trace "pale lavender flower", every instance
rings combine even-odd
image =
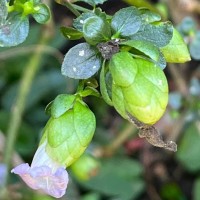
[[[45,149],[47,142],[45,142],[41,145],[40,145],[35,154],[32,163],[30,167],[29,164],[25,163],[18,166],[14,168],[11,172],[19,175],[27,185],[33,189],[38,190],[40,190],[56,198],[60,198],[61,197],[65,194],[68,182],[68,174],[64,167],[60,164],[52,160],[46,152]]]

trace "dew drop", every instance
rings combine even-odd
[[[79,51],[79,56],[84,56],[85,53],[84,50],[80,50],[82,51]]]

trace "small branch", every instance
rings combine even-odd
[[[75,7],[75,6],[67,1],[63,0],[55,0],[57,3],[65,6],[77,17],[81,15],[81,13],[79,13],[79,12]]]

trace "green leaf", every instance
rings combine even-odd
[[[0,25],[5,23],[8,13],[7,8],[7,4],[6,6],[7,2],[6,0],[1,0],[0,3]]]
[[[112,75],[114,83],[119,86],[126,87],[130,86],[134,81],[135,77],[137,73],[137,67],[135,67],[135,62],[130,53],[126,52],[122,52],[115,54],[110,61],[109,66],[110,71]]]
[[[67,54],[65,56],[64,60],[62,64],[62,74],[71,78],[78,79],[86,79],[94,75],[99,69],[101,65],[101,60],[99,56],[97,54],[97,50],[93,47],[86,43],[80,43],[69,50]]]
[[[129,8],[124,8],[115,13],[115,14],[112,19],[111,24],[111,26],[114,32],[116,37],[122,36],[127,37],[127,36],[131,36],[136,33],[139,29],[141,25],[141,20],[139,10],[134,7],[127,7]]]
[[[197,32],[192,42],[190,43],[189,48],[192,58],[197,59],[195,60],[200,60],[200,31],[197,31]],[[188,60],[186,61],[190,60],[189,53],[188,54]],[[186,46],[185,48],[187,48]]]
[[[119,113],[125,118],[127,118],[126,112],[128,112],[135,117],[140,121],[146,124],[153,124],[159,120],[163,114],[166,108],[168,100],[168,86],[166,78],[163,72],[160,68],[156,67],[153,63],[143,59],[137,58],[132,58],[128,52],[120,52],[122,53],[115,54],[112,58],[110,64],[113,81],[112,90],[112,101],[114,106]],[[124,74],[119,70],[124,69]],[[120,73],[120,76],[117,72],[117,69]]]
[[[47,151],[54,160],[67,166],[71,165],[72,163],[80,157],[85,150],[89,144],[93,136],[95,130],[96,124],[95,116],[89,108],[82,102],[76,101],[73,108],[64,113],[63,115],[58,118],[50,118],[44,130],[44,134],[43,138],[47,137],[48,143],[47,147]]]
[[[95,89],[95,88],[88,86],[84,89],[84,90],[78,93],[81,97],[93,96],[100,97],[100,95],[98,91],[98,90]]]
[[[178,63],[183,63],[191,60],[190,55],[188,51],[187,47],[182,37],[176,29],[174,29],[173,34],[173,36],[169,44],[165,46],[160,49],[164,56],[167,62]]]
[[[107,196],[111,197],[106,199],[114,199],[133,200],[137,199],[139,195],[143,192],[144,188],[144,181],[140,178],[143,169],[140,163],[132,159],[132,160],[125,158],[108,158],[110,159],[106,159],[102,160],[102,164],[100,169],[98,175],[94,177],[87,181],[81,182],[82,185],[88,189],[91,190],[97,191]]]
[[[78,1],[87,3],[91,5],[92,6],[99,5],[97,4],[102,4],[106,1],[108,0],[76,0]]]
[[[101,94],[104,100],[108,105],[113,106],[113,104],[108,92],[107,83],[105,76],[106,76],[105,67],[105,63],[103,63],[102,68],[100,74],[100,88]]]
[[[85,22],[85,20],[91,17],[97,16],[92,12],[86,12],[88,13],[83,13],[78,17],[75,19],[74,20],[73,25],[78,31],[83,32],[83,26]]]
[[[164,69],[166,67],[166,63],[164,58],[158,47],[157,47],[150,42],[145,41],[129,40],[127,41],[119,43],[122,45],[126,45],[134,48],[141,52],[150,58],[156,64],[162,69]]]
[[[67,111],[73,107],[73,104],[75,99],[75,95],[61,94],[59,95],[58,95],[52,103],[51,106],[51,115],[53,118],[57,118],[64,114]]]
[[[171,23],[172,22],[156,22],[152,24],[143,24],[140,29],[137,33],[130,37],[130,39],[135,40],[141,40],[148,41],[154,44],[155,46],[160,47],[166,46],[170,41],[172,37],[173,33],[173,27]]]
[[[39,23],[43,24],[47,22],[50,18],[51,16],[50,12],[49,7],[44,4],[39,4],[34,8],[37,9],[37,12],[33,14],[32,15],[35,20]]]
[[[179,146],[179,150],[178,150],[176,155],[178,160],[187,170],[192,172],[199,171],[200,169],[200,161],[199,157],[200,147],[200,137],[198,129],[195,124],[194,122],[193,124],[191,124],[185,129],[183,137],[181,139]]]
[[[74,40],[81,39],[83,37],[83,33],[79,31],[76,29],[69,27],[61,27],[60,29],[62,33],[66,38],[70,40]]]
[[[158,14],[149,10],[150,9],[144,8],[140,8],[139,11],[140,11],[142,20],[147,23],[151,23],[154,22],[159,21],[161,20],[161,16]]]
[[[9,18],[8,18],[4,24],[0,25],[0,47],[8,47],[15,46],[23,42],[25,42],[24,41],[28,35],[29,31],[29,21],[27,17],[23,17],[23,18],[19,15],[13,15]]]
[[[199,177],[195,180],[193,188],[193,193],[192,191],[193,195],[193,200],[200,200],[200,177]]]
[[[84,21],[83,30],[84,37],[88,43],[92,45],[96,45],[101,42],[110,40],[111,34],[111,30],[109,25],[106,21],[101,18],[97,16],[96,16],[88,18]]]

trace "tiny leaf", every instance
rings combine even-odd
[[[97,52],[95,48],[86,43],[80,43],[69,50],[67,54],[65,56],[64,60],[62,64],[62,74],[71,78],[78,79],[86,79],[94,75],[99,69],[101,65],[101,60],[99,56],[98,57]]]
[[[62,33],[67,39],[71,40],[75,40],[79,39],[83,37],[83,33],[79,31],[76,29],[69,27],[61,27],[60,29]]]
[[[52,103],[51,106],[51,115],[53,118],[57,118],[64,114],[67,111],[73,107],[74,99],[75,101],[75,96],[73,95],[63,94],[59,94],[61,95],[58,95]]]
[[[161,48],[161,52],[162,52],[167,62],[178,63],[183,63],[191,60],[190,55],[188,51],[187,47],[182,37],[176,29],[174,29],[173,34],[173,36],[169,44]]]
[[[29,21],[27,17],[22,17],[19,15],[12,15],[5,23],[0,25],[0,47],[8,47],[15,46],[23,42],[25,42],[24,41],[28,35],[29,31]]]
[[[114,32],[116,32],[115,35],[120,36],[125,36],[123,37],[131,36],[136,33],[139,29],[141,25],[141,21],[140,14],[137,8],[133,7],[124,8],[115,13],[115,14],[112,19],[111,24],[111,26]]]
[[[33,18],[39,23],[43,24],[47,22],[50,18],[51,14],[50,15],[50,11],[48,7],[49,6],[47,6],[44,4],[39,4],[36,6],[37,12],[33,14],[32,13]]]
[[[156,22],[153,24],[143,24],[140,29],[137,33],[130,37],[133,40],[141,40],[148,41],[154,44],[155,46],[160,47],[166,46],[170,41],[172,37],[173,33],[173,27],[171,23],[172,22]]]
[[[96,16],[92,17],[91,17],[85,20],[83,27],[83,31],[84,37],[89,44],[94,45],[95,45],[101,42],[109,40],[111,35],[111,30],[109,24],[104,20],[100,17]]]
[[[85,12],[87,13],[83,13],[78,17],[74,20],[73,25],[77,30],[83,32],[83,26],[85,22],[85,20],[91,17],[96,16],[94,13],[90,12]]]

